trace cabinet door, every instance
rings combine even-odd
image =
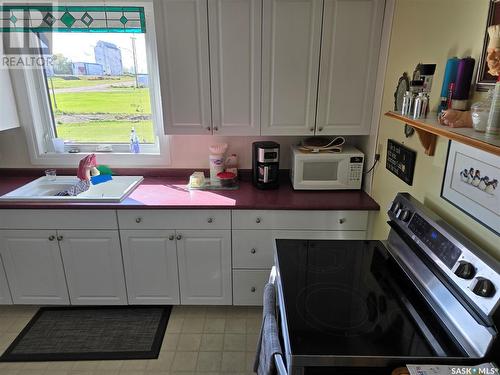
[[[58,231],[58,236],[66,274],[71,303],[75,305],[112,305],[127,304],[126,292],[120,243],[117,231],[90,230],[68,231]]]
[[[262,59],[262,119],[261,134],[266,135],[309,135],[314,134],[321,32],[322,12],[323,0],[265,0],[263,12]]]
[[[177,232],[177,243],[181,304],[231,305],[232,300],[230,230],[184,230]]]
[[[11,291],[13,302],[17,304],[69,304],[68,294],[62,261],[55,231],[43,230],[1,230],[0,235],[0,252]]]
[[[317,134],[339,135],[344,134],[354,135],[359,134],[369,134],[372,116],[375,85],[376,81],[385,0],[325,0],[323,34],[321,48],[321,58],[317,118]]]
[[[261,67],[261,14],[262,0],[209,0],[210,58],[213,125],[214,134],[229,135],[260,135],[260,97]]]
[[[207,0],[155,0],[155,21],[164,119],[166,126],[166,134],[212,134],[211,123],[208,37]]]
[[[145,230],[129,230],[120,232],[129,304],[179,304],[179,288],[175,231]]]
[[[8,305],[12,304],[12,300],[8,283],[7,278],[5,274],[1,253],[0,254],[0,305]]]

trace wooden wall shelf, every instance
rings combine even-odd
[[[427,119],[414,119],[392,111],[385,112],[385,116],[395,119],[405,124],[412,126],[416,131],[427,155],[433,156],[438,135],[482,150],[500,156],[500,137],[492,138],[487,136],[483,133],[477,132],[470,128],[452,128],[438,124],[436,113],[429,113]]]

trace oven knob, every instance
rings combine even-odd
[[[491,281],[487,279],[483,278],[478,278],[478,281],[473,289],[473,292],[477,295],[483,297],[492,297],[495,293],[495,287]]]
[[[463,279],[472,279],[475,275],[475,271],[476,271],[474,267],[471,263],[463,261],[462,260],[459,264],[459,265],[455,271],[455,274],[459,277]]]
[[[402,210],[399,216],[399,219],[405,222],[408,222],[410,219],[412,215],[411,211],[407,210]]]
[[[396,201],[395,203],[394,201],[390,209],[393,213],[397,213],[400,208],[401,208],[401,204],[400,203]]]

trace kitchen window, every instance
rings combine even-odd
[[[127,159],[126,165],[142,164],[137,160],[147,158],[152,162],[166,146],[159,136],[163,131],[159,87],[158,67],[152,3],[134,4],[134,6],[119,5],[93,6],[77,5],[73,2],[66,6],[18,6],[3,6],[3,32],[7,21],[12,33],[21,38],[22,33],[29,33],[30,43],[37,43],[41,54],[50,64],[23,70],[24,80],[33,122],[33,129],[27,129],[34,164],[43,164],[54,157],[60,162],[64,158],[73,159],[82,155],[55,154],[54,138],[64,139],[66,151],[92,152],[112,149],[112,153],[103,154],[102,158],[115,160]],[[139,155],[131,155],[130,140],[132,128],[138,138],[140,149]],[[165,165],[165,156],[159,159]]]

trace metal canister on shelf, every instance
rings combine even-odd
[[[420,118],[421,114],[422,107],[423,101],[422,93],[419,93],[417,97],[415,98],[413,106],[413,118],[416,119]]]
[[[495,85],[494,92],[493,91],[491,106],[488,118],[486,130],[486,137],[496,137],[500,135],[500,75]]]
[[[422,105],[420,113],[420,117],[422,118],[426,118],[428,110],[429,102],[429,98],[427,94],[428,93],[422,93]]]
[[[401,113],[403,115],[410,115],[411,113],[412,99],[413,101],[413,95],[410,91],[406,91],[404,97],[403,95],[403,100],[402,104]]]

